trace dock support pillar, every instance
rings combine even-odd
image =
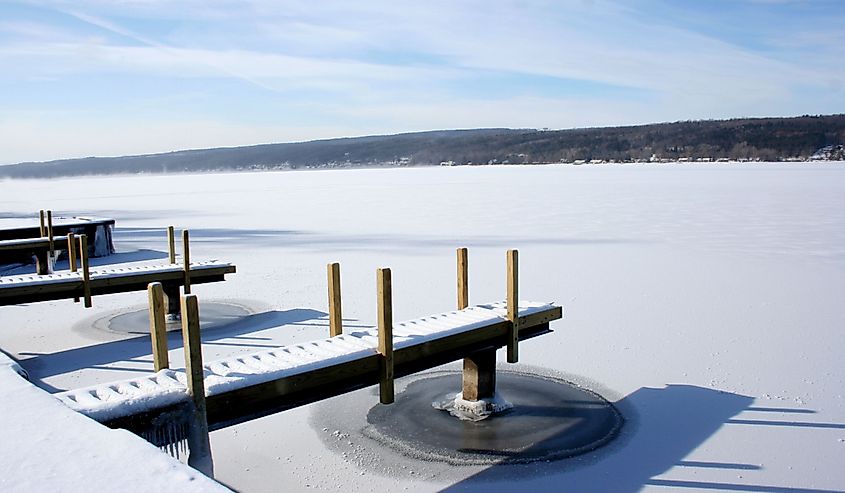
[[[50,273],[50,255],[49,251],[40,251],[35,254],[36,264],[36,275],[46,275]]]
[[[462,399],[469,401],[476,401],[493,397],[495,393],[496,383],[496,349],[490,349],[477,352],[465,357],[463,361],[462,384]]]

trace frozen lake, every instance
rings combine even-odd
[[[98,261],[121,262],[166,258],[165,226],[191,229],[193,259],[217,258],[235,263],[239,271],[226,282],[195,287],[200,300],[236,307],[231,313],[252,313],[256,323],[206,331],[203,349],[205,360],[326,336],[326,263],[341,261],[345,320],[351,325],[375,322],[375,268],[392,267],[394,316],[397,321],[452,309],[455,304],[455,247],[470,247],[470,303],[503,299],[505,290],[505,249],[520,249],[520,298],[563,304],[566,318],[553,324],[554,333],[523,343],[520,361],[586,386],[617,403],[628,421],[619,440],[587,456],[538,466],[455,466],[417,462],[377,446],[359,433],[366,416],[332,417],[347,411],[344,400],[378,399],[366,391],[211,433],[217,479],[243,492],[309,488],[330,491],[512,491],[518,479],[520,490],[729,490],[826,492],[845,489],[845,379],[841,356],[845,343],[845,164],[720,164],[439,168],[80,178],[43,181],[0,181],[0,216],[19,217],[46,208],[63,215],[114,217],[116,255]],[[95,297],[93,310],[69,301],[1,308],[0,344],[49,390],[60,390],[152,372],[148,339],[107,328],[110,317],[144,309],[145,292]],[[169,355],[175,366],[182,361],[181,348]],[[282,321],[283,329],[265,330]]]

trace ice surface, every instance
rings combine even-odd
[[[190,228],[194,257],[230,259],[240,272],[229,281],[194,287],[201,301],[239,298],[267,307],[256,330],[217,330],[203,335],[206,362],[326,337],[326,263],[341,262],[345,332],[373,326],[376,317],[375,268],[391,267],[394,285],[394,319],[403,320],[455,307],[455,247],[469,246],[470,302],[503,299],[505,290],[505,249],[520,249],[520,297],[555,301],[567,308],[566,320],[553,323],[554,333],[521,343],[520,360],[558,372],[612,399],[635,423],[616,449],[566,465],[526,471],[488,467],[427,469],[373,471],[360,464],[380,464],[380,457],[359,450],[350,436],[347,457],[328,450],[309,424],[311,406],[211,433],[217,477],[245,493],[272,489],[334,491],[559,491],[562,484],[572,491],[668,491],[672,490],[845,491],[845,393],[842,294],[845,290],[845,163],[720,164],[495,167],[81,178],[0,182],[3,209],[11,215],[29,214],[45,206],[43,196],[93,214],[116,216],[115,244],[120,252],[155,252],[166,259],[165,225]],[[88,311],[69,301],[0,308],[0,347],[14,355],[39,383],[54,392],[151,374],[150,341],[90,329],[92,319],[146,303],[145,292],[104,296]],[[26,434],[6,426],[7,441],[16,445]],[[182,362],[181,346],[172,338],[170,361]],[[18,454],[2,472],[23,463]]]

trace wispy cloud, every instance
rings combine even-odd
[[[477,0],[416,2],[377,0],[361,2],[297,0],[201,1],[125,0],[78,0],[17,3],[0,11],[0,103],[10,111],[44,115],[18,127],[46,139],[57,128],[34,123],[52,120],[48,116],[69,109],[56,103],[55,93],[95,91],[112,96],[99,103],[95,93],[84,100],[89,107],[77,117],[122,120],[134,128],[146,128],[137,116],[115,113],[113,98],[124,98],[121,106],[181,121],[203,121],[192,135],[203,131],[209,139],[184,138],[185,148],[199,141],[222,145],[242,143],[241,136],[274,136],[278,140],[437,128],[492,126],[568,127],[682,119],[845,111],[842,24],[845,14],[802,3],[725,2],[722,11],[694,3],[645,0],[636,4],[607,0],[552,2],[542,0],[490,2]],[[0,162],[51,157],[73,153],[96,154],[105,149],[92,132],[77,132],[77,146],[33,147],[29,151],[0,134]],[[180,145],[170,137],[155,135],[167,145],[149,145],[154,151]],[[252,129],[232,132],[230,138],[212,128]],[[98,128],[97,124],[79,122],[79,128]],[[188,95],[179,100],[166,94]]]

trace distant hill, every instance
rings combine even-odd
[[[509,129],[448,130],[390,135],[185,151],[124,157],[93,157],[0,166],[0,177],[28,178],[125,173],[152,173],[381,166],[405,166],[451,164],[510,164],[587,161],[594,160],[615,161],[698,159],[768,160],[808,159],[824,147],[845,145],[845,115],[836,115],[676,122],[634,126],[561,130]]]

